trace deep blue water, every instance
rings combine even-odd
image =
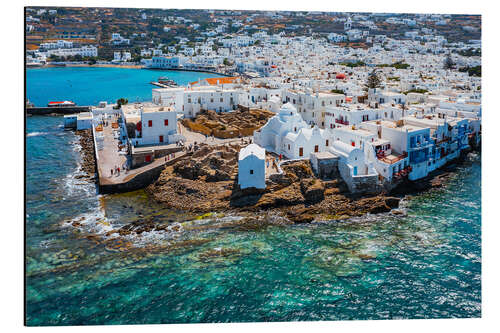
[[[74,178],[79,172],[80,155],[76,138],[72,132],[63,130],[61,117],[29,117],[27,121],[27,217],[26,221],[27,241],[27,325],[125,324],[158,323],[330,320],[416,318],[464,318],[481,317],[481,156],[472,156],[456,169],[456,173],[445,188],[413,197],[405,201],[406,216],[385,214],[342,221],[332,221],[296,226],[273,226],[257,231],[244,231],[229,227],[219,228],[220,224],[238,220],[238,216],[210,215],[195,219],[181,216],[156,205],[141,191],[122,195],[96,195],[95,186]],[[139,214],[180,227],[117,240],[105,233],[135,219]],[[206,256],[213,250],[229,250],[228,256]],[[117,251],[116,242],[128,243],[124,251]],[[71,226],[73,221],[81,221],[82,227]]]
[[[89,67],[58,67],[54,68],[44,68],[28,69],[26,74],[27,80],[27,98],[37,106],[46,106],[49,101],[71,100],[80,105],[96,105],[101,101],[114,102],[121,97],[128,98],[129,102],[142,101],[150,101],[152,97],[151,89],[156,87],[149,83],[156,80],[161,76],[167,76],[178,84],[182,85],[209,77],[216,77],[217,75],[208,73],[179,71],[165,71],[141,69]]]

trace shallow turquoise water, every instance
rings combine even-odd
[[[151,89],[156,88],[149,82],[156,81],[161,76],[167,76],[181,86],[201,79],[218,76],[213,74],[198,72],[174,71],[167,71],[140,69],[89,67],[60,67],[58,68],[45,68],[27,69],[26,74],[27,98],[37,106],[46,106],[49,101],[71,100],[80,105],[96,105],[101,101],[116,102],[120,97],[128,98],[129,102],[142,101],[150,101],[152,97]]]
[[[80,157],[74,134],[63,130],[61,117],[29,117],[27,121],[27,191],[26,196],[27,268],[26,313],[28,325],[62,325],[268,321],[421,318],[464,318],[481,316],[481,164],[479,155],[458,167],[456,175],[444,189],[416,196],[405,202],[406,216],[386,214],[339,222],[335,221],[296,226],[273,226],[257,231],[242,231],[231,227],[202,229],[193,227],[216,225],[233,220],[238,216],[215,216],[189,221],[155,205],[141,192],[124,195],[97,196],[94,186],[77,180]],[[181,227],[163,232],[146,233],[126,240],[135,246],[129,251],[119,252],[87,235],[100,235],[133,220],[140,214],[155,214],[154,220]],[[215,249],[230,250],[230,255],[210,257],[205,254]],[[82,219],[83,228],[76,228],[65,222]],[[175,246],[150,250],[152,244]],[[189,245],[190,240],[199,242]]]

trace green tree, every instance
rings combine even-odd
[[[368,89],[372,89],[380,87],[381,83],[381,79],[380,79],[376,70],[374,69],[368,76],[366,83],[366,88]]]
[[[444,69],[453,69],[455,65],[455,64],[452,59],[450,54],[449,53],[444,62]]]
[[[117,100],[117,103],[118,107],[122,107],[120,106],[124,105],[128,104],[128,99],[124,98],[121,98]]]

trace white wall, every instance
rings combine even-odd
[[[266,187],[265,180],[265,159],[259,159],[256,155],[251,154],[242,160],[239,160],[238,165],[238,183],[242,189],[250,187],[253,187],[262,189]],[[250,173],[252,169],[253,173]]]
[[[173,135],[177,133],[177,125],[176,112],[168,111],[158,111],[154,112],[141,112],[142,134],[142,138],[138,141],[140,145],[156,144],[160,144],[160,136],[163,136],[163,144],[168,144],[168,136]],[[165,120],[168,120],[168,126],[165,125]],[[149,126],[149,121],[153,122],[152,123],[152,127]]]

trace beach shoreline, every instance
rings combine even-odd
[[[39,66],[27,66],[26,69],[49,68],[62,68],[66,67],[71,68],[113,68],[136,69],[141,69],[157,71],[169,71],[192,72],[197,72],[202,73],[213,74],[219,76],[231,77],[231,75],[212,71],[191,69],[177,68],[149,68],[142,65],[132,65],[110,64],[83,64],[65,64],[61,65],[53,64],[47,64]]]

